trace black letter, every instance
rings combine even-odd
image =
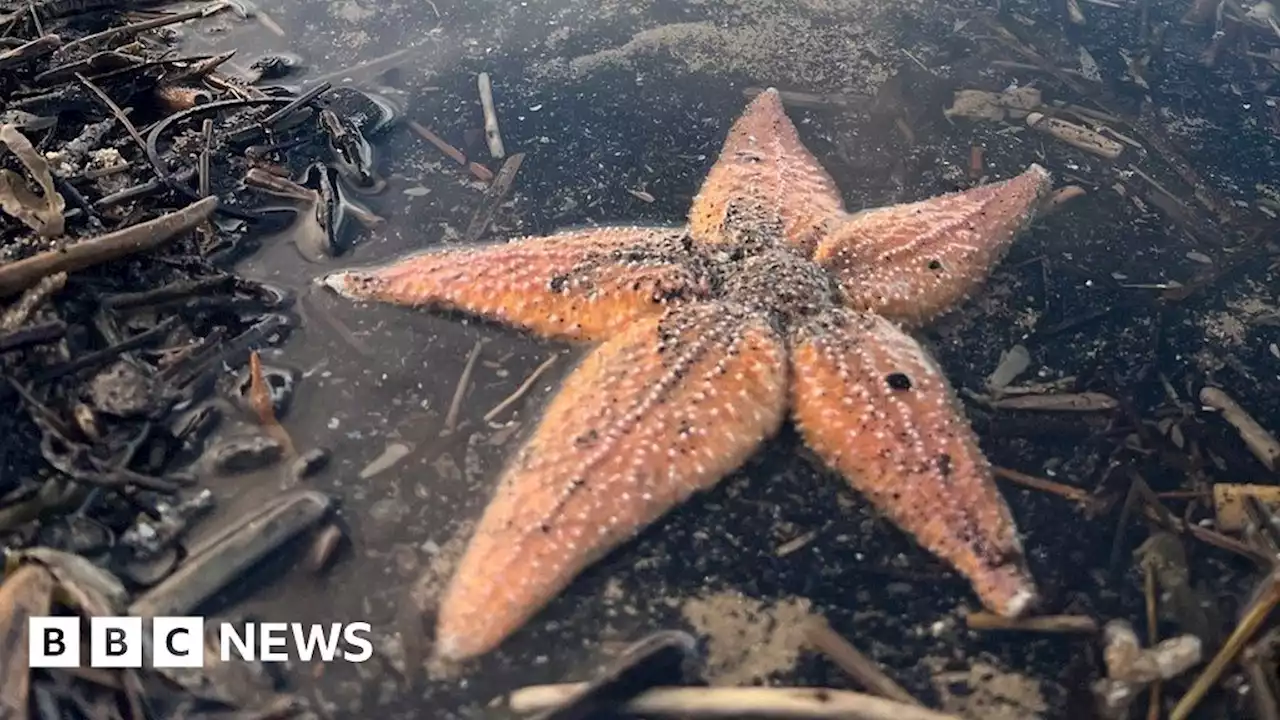
[[[127,649],[124,641],[125,637],[125,630],[118,628],[106,628],[106,648],[105,653],[107,657],[116,656],[121,656],[125,654]]]
[[[63,654],[66,650],[63,632],[60,628],[46,628],[44,638],[45,654],[51,656],[55,656]]]
[[[184,651],[180,651],[174,647],[173,641],[174,637],[180,634],[185,635],[189,634],[188,630],[184,628],[178,628],[171,631],[166,637],[166,649],[175,656],[184,657],[190,654],[190,650]]]

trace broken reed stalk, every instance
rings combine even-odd
[[[1280,567],[1270,573],[1263,581],[1265,585],[1248,608],[1237,626],[1212,660],[1174,707],[1169,716],[1169,720],[1186,720],[1263,624],[1280,601]]]
[[[0,297],[7,297],[30,288],[43,278],[61,272],[74,272],[140,252],[151,250],[195,228],[210,216],[218,205],[217,197],[208,197],[171,213],[97,237],[84,240],[62,249],[49,250],[28,258],[0,266]]]
[[[497,417],[515,404],[529,392],[540,377],[553,366],[560,355],[553,355],[538,366],[515,391],[483,416],[484,423],[492,422]]]
[[[1094,618],[1081,615],[1056,615],[1034,616],[1022,618],[1008,618],[984,611],[970,612],[965,617],[966,626],[971,630],[984,631],[1017,631],[1062,634],[1094,634],[1100,630],[1098,623]]]
[[[123,40],[137,35],[145,31],[204,17],[208,17],[229,7],[231,3],[225,2],[216,2],[197,9],[176,13],[134,23],[111,28],[70,41],[64,47],[64,51],[83,45],[88,45],[120,36],[117,40]]]
[[[1280,442],[1260,424],[1231,397],[1219,388],[1205,387],[1200,392],[1199,399],[1205,405],[1219,412],[1225,420],[1235,428],[1249,449],[1268,469],[1273,471],[1280,470]]]
[[[742,687],[660,687],[650,689],[630,700],[620,709],[628,714],[650,717],[669,717],[696,720],[769,718],[775,720],[961,720],[957,716],[861,693],[821,688]],[[518,713],[532,713],[555,708],[584,687],[585,683],[529,686],[515,691],[508,698],[509,708]]]
[[[873,694],[912,706],[923,707],[921,703],[882,670],[876,662],[866,656],[842,636],[835,632],[825,618],[813,617],[805,625],[805,640],[814,648],[826,656],[865,689]]]
[[[469,386],[483,345],[483,341],[477,341],[473,347],[460,377],[444,421],[443,435],[452,434],[457,428],[462,404]]]
[[[485,136],[491,156],[495,159],[502,160],[505,156],[505,150],[498,123],[497,114],[494,101],[491,81],[488,73],[483,72],[478,75],[478,88],[483,112]]]
[[[1068,500],[1076,502],[1091,508],[1097,509],[1101,501],[1083,489],[1062,483],[1026,474],[1016,470],[999,466],[992,466],[992,472],[995,477],[1032,489],[1056,495]]]
[[[1147,621],[1147,641],[1150,646],[1155,646],[1159,641],[1158,624],[1158,599],[1155,570],[1151,562],[1144,562],[1142,566],[1144,574],[1144,596]],[[1159,720],[1163,693],[1163,682],[1158,678],[1149,686],[1148,711],[1147,720]]]

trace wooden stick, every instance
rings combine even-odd
[[[1264,579],[1265,586],[1257,596],[1255,602],[1246,610],[1241,621],[1203,672],[1198,676],[1189,690],[1182,696],[1169,715],[1169,720],[1186,720],[1204,697],[1267,619],[1280,600],[1280,570],[1276,570]]]
[[[999,630],[1070,634],[1092,634],[1099,631],[1098,623],[1094,618],[1081,615],[1051,615],[1020,618],[1007,618],[987,612],[980,611],[967,614],[965,618],[967,627],[972,630],[995,631]]]
[[[442,152],[460,165],[467,165],[467,159],[464,154],[455,147],[442,139],[430,129],[414,120],[411,119],[406,121],[407,126],[421,137],[429,142]]]
[[[189,20],[209,17],[231,6],[229,2],[214,2],[193,10],[166,15],[130,24],[114,27],[70,41],[63,47],[64,51],[78,46],[96,43],[104,40],[115,39],[119,42],[137,35],[145,31],[159,28]]]
[[[956,716],[860,693],[823,688],[746,687],[721,688],[687,687],[660,687],[648,690],[625,704],[620,710],[632,715],[685,718],[693,720],[720,719],[748,720],[752,718],[767,718],[776,720],[962,720]],[[570,684],[529,686],[513,692],[508,699],[509,707],[517,713],[531,713],[553,708],[583,687],[583,682]]]
[[[1026,474],[1016,470],[995,465],[992,469],[994,477],[1012,482],[1025,487],[1060,496],[1066,499],[1088,505],[1097,505],[1098,500],[1083,489],[1062,483]]]
[[[209,217],[218,204],[218,198],[211,196],[171,213],[60,249],[49,250],[26,259],[0,266],[0,297],[7,297],[32,287],[43,278],[59,272],[74,272],[136,253],[153,249],[193,229]]]
[[[1200,392],[1199,399],[1205,405],[1220,412],[1223,418],[1236,429],[1251,452],[1269,469],[1273,471],[1280,470],[1280,442],[1269,432],[1265,429],[1232,398],[1219,388],[1205,387]]]
[[[477,341],[474,346],[468,358],[461,375],[445,419],[443,434],[452,434],[457,428],[461,408],[483,345],[483,341]]]
[[[924,707],[921,703],[882,670],[876,662],[865,655],[843,637],[834,631],[824,617],[814,617],[809,620],[805,629],[806,640],[814,648],[826,656],[865,689],[876,695],[916,707]]]
[[[492,157],[496,159],[503,159],[506,155],[499,129],[496,111],[493,98],[491,81],[488,73],[483,72],[478,75],[478,86],[484,117],[484,127],[486,139]]]
[[[538,366],[514,392],[483,416],[485,423],[490,422],[517,402],[529,391],[536,382],[558,359],[560,355],[553,355]]]

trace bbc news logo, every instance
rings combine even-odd
[[[372,658],[371,625],[365,622],[317,624],[272,622],[256,623],[251,622],[237,623],[217,623],[217,654],[224,663],[234,659],[263,662],[313,661],[362,663]],[[89,625],[89,666],[97,668],[140,668],[144,666],[144,648],[151,668],[198,668],[204,666],[206,652],[213,650],[206,643],[206,619],[196,616],[156,617],[146,622],[139,616],[91,617]],[[31,668],[81,667],[82,622],[79,617],[35,616],[29,621],[29,655]]]

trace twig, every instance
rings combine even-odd
[[[514,392],[483,416],[485,423],[490,422],[517,402],[527,393],[541,376],[555,363],[559,356],[553,355],[538,366]]]
[[[1078,615],[1051,615],[1020,618],[1007,618],[983,611],[968,613],[965,618],[967,627],[972,630],[987,631],[1020,631],[1069,634],[1092,634],[1099,631],[1098,623],[1094,618]]]
[[[996,478],[1003,479],[1025,487],[1056,495],[1095,509],[1099,504],[1099,500],[1082,489],[1062,483],[1026,474],[1009,468],[994,466],[991,471]]]
[[[1263,581],[1265,586],[1245,612],[1240,622],[1213,659],[1171,711],[1169,720],[1186,720],[1240,652],[1266,620],[1280,600],[1280,569],[1272,571]]]
[[[215,2],[198,9],[166,15],[143,21],[111,28],[70,41],[63,47],[64,52],[80,45],[88,45],[122,35],[126,38],[137,35],[145,31],[204,17],[209,17],[229,7],[229,2]]]
[[[478,88],[483,111],[485,136],[492,157],[496,159],[503,159],[506,153],[500,133],[490,77],[487,72],[480,72],[478,78]]]
[[[1223,418],[1235,428],[1251,452],[1270,470],[1275,471],[1280,469],[1280,442],[1247,413],[1236,401],[1219,388],[1205,387],[1200,392],[1200,400],[1203,404],[1220,412]]]
[[[50,34],[41,36],[22,45],[10,49],[0,53],[0,70],[55,51],[61,46],[61,38],[57,35]]]
[[[150,250],[191,230],[207,219],[218,205],[217,197],[208,197],[166,215],[75,244],[63,249],[51,250],[0,267],[0,297],[7,297],[27,289],[44,277],[60,272],[74,272],[139,252]]]
[[[322,82],[314,86],[284,106],[261,121],[263,127],[270,128],[286,117],[330,90],[333,86],[328,82]]]
[[[6,332],[0,334],[0,354],[32,346],[53,342],[65,336],[67,328],[66,324],[60,320],[53,320]]]
[[[414,120],[411,119],[406,121],[407,126],[421,137],[429,142],[460,165],[467,165],[467,159],[464,154],[452,145],[445,141],[428,128]]]
[[[1251,688],[1258,720],[1280,720],[1280,702],[1277,698],[1268,672],[1263,661],[1263,651],[1258,647],[1268,641],[1264,638],[1245,649],[1241,657],[1241,664],[1247,675]],[[1159,720],[1149,716],[1148,720]]]
[[[807,642],[814,648],[826,656],[865,689],[876,695],[912,706],[923,707],[921,703],[882,670],[876,662],[866,656],[844,638],[833,630],[824,617],[813,617],[806,623],[805,634]]]
[[[518,153],[509,157],[499,171],[495,179],[487,189],[478,208],[470,221],[464,236],[465,242],[473,242],[479,239],[491,221],[499,206],[510,190],[525,154]]]
[[[92,353],[80,355],[72,360],[52,367],[36,375],[33,380],[37,383],[45,383],[84,369],[104,364],[127,352],[144,347],[167,336],[178,324],[181,318],[175,315],[165,319],[146,331],[132,336],[120,342]]]
[[[120,107],[100,88],[78,71],[75,75],[77,80],[97,98],[113,115],[139,147],[144,156],[149,156],[147,143],[136,127]],[[167,175],[161,166],[153,165],[158,175],[163,179]]]
[[[1142,564],[1144,575],[1144,587],[1145,605],[1147,620],[1147,643],[1153,647],[1158,641],[1158,626],[1157,603],[1158,597],[1154,564],[1147,562]],[[1161,679],[1157,678],[1149,687],[1148,711],[1147,720],[1159,720],[1162,701],[1163,686]]]
[[[767,718],[778,720],[959,720],[958,716],[939,712],[861,693],[820,688],[738,687],[661,687],[648,690],[625,704],[620,710],[632,715],[686,718],[693,720],[728,718],[736,719]],[[557,685],[529,686],[513,692],[508,699],[511,710],[520,713],[531,713],[555,707],[582,687],[581,682]]]
[[[457,428],[462,403],[471,381],[472,376],[479,357],[483,342],[477,340],[468,358],[461,375],[444,422],[444,434],[452,434]]]

